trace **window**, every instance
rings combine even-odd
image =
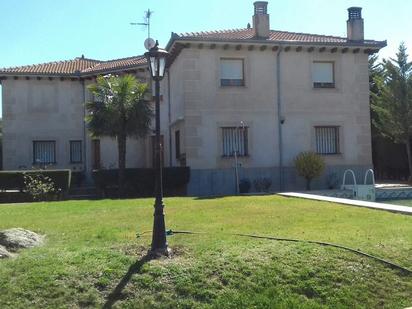
[[[316,152],[323,155],[336,154],[340,153],[339,144],[339,126],[315,126],[316,144]]]
[[[100,147],[100,140],[98,139],[93,139],[92,142],[91,146],[92,158],[92,168],[95,169],[99,169],[101,168],[101,164]]]
[[[56,163],[56,142],[54,141],[33,141],[33,164],[52,164]]]
[[[236,151],[237,156],[248,156],[248,127],[222,127],[222,148],[224,157],[229,157],[234,156]]]
[[[334,88],[335,86],[334,73],[334,63],[332,62],[314,62],[313,65],[312,75],[313,83],[314,88]]]
[[[82,161],[82,141],[78,140],[74,141],[70,141],[70,163],[81,163]]]
[[[175,132],[175,149],[176,159],[179,159],[181,155],[180,148],[180,132],[181,131],[177,130]]]
[[[244,86],[244,63],[243,59],[230,59],[222,58],[220,61],[220,70],[221,86]]]

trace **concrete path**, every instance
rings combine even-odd
[[[308,199],[331,202],[353,206],[358,207],[362,207],[399,213],[410,215],[412,215],[412,207],[403,206],[388,204],[372,202],[362,201],[349,199],[330,197],[312,194],[291,192],[284,193],[279,193],[279,195],[287,197],[291,197]]]

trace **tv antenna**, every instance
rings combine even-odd
[[[132,22],[129,24],[133,25],[137,25],[147,27],[148,32],[148,36],[146,37],[150,38],[150,20],[151,16],[154,12],[149,9],[144,13],[144,22],[136,23],[138,22]]]

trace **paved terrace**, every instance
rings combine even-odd
[[[291,192],[284,193],[279,193],[279,195],[287,197],[291,197],[308,199],[331,202],[348,205],[350,206],[370,208],[373,209],[381,210],[410,215],[412,215],[412,207],[403,206],[381,203],[372,202],[341,198],[331,197],[312,194]]]

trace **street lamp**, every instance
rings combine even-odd
[[[155,256],[170,255],[166,239],[166,234],[164,214],[164,207],[162,197],[163,197],[162,186],[162,175],[160,129],[160,82],[163,78],[165,73],[166,61],[169,54],[166,50],[158,48],[158,43],[156,40],[156,44],[145,53],[148,63],[151,76],[155,83],[155,161],[156,177],[155,190],[154,219],[152,241],[150,253]]]

